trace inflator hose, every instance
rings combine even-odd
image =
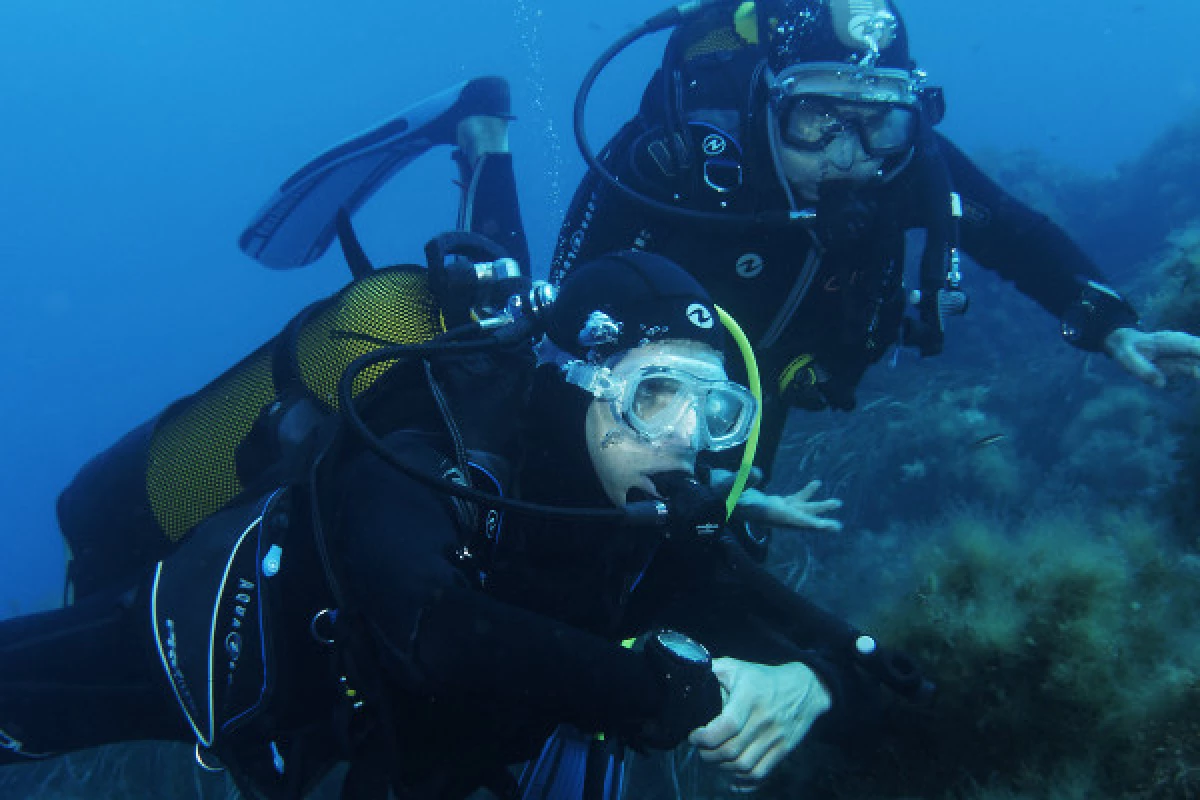
[[[756,358],[752,346],[735,319],[719,306],[714,306],[719,319],[737,345],[745,365],[750,390],[757,403],[754,422],[748,439],[745,445],[741,462],[735,476],[734,482],[726,502],[727,519],[731,517],[744,490],[753,466],[760,434],[763,411],[763,402],[761,381]]]
[[[573,126],[578,148],[587,165],[610,187],[643,207],[674,217],[683,217],[698,222],[745,228],[759,226],[774,227],[804,219],[786,211],[768,211],[751,214],[730,214],[700,211],[669,205],[636,190],[620,180],[600,161],[588,141],[585,120],[588,99],[598,77],[621,52],[638,40],[648,35],[680,24],[688,19],[723,5],[738,6],[743,0],[700,0],[675,6],[653,17],[622,36],[605,50],[584,77],[576,96],[573,115]]]

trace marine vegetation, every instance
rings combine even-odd
[[[1182,330],[1200,334],[1200,217],[1196,217],[1189,226],[1172,231],[1168,236],[1162,253],[1146,271],[1152,282],[1152,288],[1146,302],[1146,313],[1158,327]]]
[[[1200,334],[1200,216],[1190,226],[1172,232],[1167,239],[1167,245],[1148,271],[1155,289],[1149,296],[1148,307],[1152,320],[1161,326],[1174,328]],[[1200,400],[1195,399],[1175,427],[1180,441],[1174,453],[1177,468],[1166,501],[1180,543],[1195,552],[1200,552]]]
[[[1170,452],[1175,443],[1172,426],[1176,416],[1169,402],[1133,382],[1106,385],[1098,394],[1082,404],[1076,415],[1061,431],[1054,460],[1048,465],[1043,494],[1048,502],[1060,497],[1087,494],[1105,503],[1126,506],[1139,501],[1153,503],[1170,482],[1176,468]]]
[[[1179,425],[1180,443],[1174,454],[1177,464],[1177,471],[1166,500],[1168,510],[1174,525],[1178,540],[1182,546],[1194,553],[1200,553],[1200,401],[1193,403],[1192,410],[1186,421]]]
[[[1193,624],[1200,610],[1200,558],[1172,548],[1162,524],[1140,511],[1098,511],[1065,507],[1011,523],[979,510],[963,509],[914,536],[910,559],[877,576],[875,606],[863,621],[912,656],[939,680],[939,699],[932,713],[896,715],[897,730],[874,756],[818,774],[803,796],[828,798],[1053,797],[1182,798],[1200,796],[1200,630]],[[783,787],[789,779],[781,777],[778,796],[798,796]]]

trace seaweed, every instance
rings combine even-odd
[[[1059,796],[1146,798],[1184,798],[1200,792],[1200,632],[1192,624],[1200,608],[1200,559],[1174,550],[1161,523],[1140,510],[1095,512],[1065,506],[1012,524],[980,510],[962,510],[941,520],[917,538],[910,563],[898,567],[892,585],[915,587],[904,591],[880,593],[866,621],[938,677],[940,697],[932,718],[914,717],[870,759],[858,759],[848,769],[808,770],[793,765],[775,784],[776,797],[800,793],[788,780],[803,775],[807,797],[849,798]]]

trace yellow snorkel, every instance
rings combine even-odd
[[[739,499],[745,488],[754,462],[760,431],[763,407],[761,382],[756,358],[752,346],[737,322],[719,306],[714,306],[719,319],[737,345],[746,368],[748,387],[757,404],[754,421],[744,449],[743,456],[726,502],[727,519],[731,517]]]

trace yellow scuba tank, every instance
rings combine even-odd
[[[427,250],[429,269],[414,265],[355,271],[357,278],[332,296],[311,305],[291,320],[284,330],[199,391],[177,401],[86,464],[58,498],[59,525],[73,557],[68,569],[68,585],[77,598],[103,587],[133,585],[150,566],[170,553],[197,524],[245,495],[299,480],[306,474],[318,433],[338,411],[337,384],[345,368],[358,357],[388,345],[428,343],[479,304],[479,296],[462,298],[470,290],[506,298],[529,280],[487,240],[472,234],[448,234],[433,240]],[[362,372],[355,385],[355,397],[387,391],[385,423],[391,427],[439,422],[420,364],[387,362]],[[469,257],[469,281],[445,265],[446,257]],[[473,269],[487,255],[500,269]],[[487,370],[476,360],[466,371]]]

